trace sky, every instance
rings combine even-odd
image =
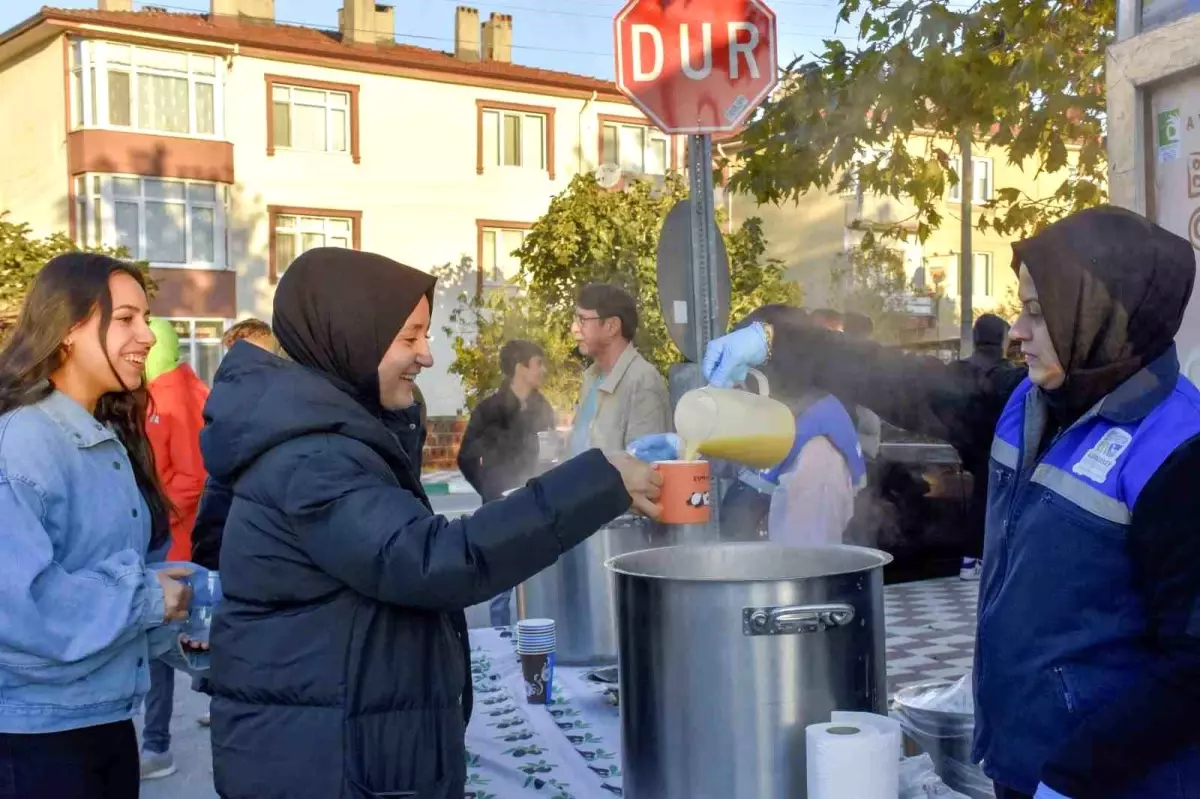
[[[625,2],[621,0],[479,0],[394,0],[398,41],[439,50],[452,50],[455,6],[466,5],[478,8],[484,20],[493,11],[514,16],[513,61],[526,65],[596,76],[607,79],[614,78],[612,18]],[[795,56],[823,50],[822,39],[838,36],[850,41],[855,32],[844,25],[835,32],[836,4],[833,0],[767,0],[778,19],[780,62],[787,65]],[[275,0],[275,12],[277,21],[334,29],[340,0]],[[70,8],[98,8],[97,0],[0,0],[0,32],[35,14],[42,5]],[[211,0],[163,0],[149,3],[173,11],[208,13]]]

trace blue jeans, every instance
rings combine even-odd
[[[493,627],[502,627],[512,625],[511,608],[511,601],[513,593],[513,589],[509,589],[493,598],[489,603],[490,620]]]
[[[170,750],[170,726],[173,710],[175,671],[171,666],[159,659],[150,661],[149,668],[151,685],[146,698],[142,748],[146,751],[160,754]]]

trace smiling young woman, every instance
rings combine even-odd
[[[139,765],[132,717],[149,685],[147,663],[171,641],[166,623],[186,617],[190,593],[176,570],[147,571],[145,557],[152,538],[166,540],[168,506],[159,487],[144,430],[145,400],[142,373],[147,352],[153,344],[144,279],[134,265],[95,254],[71,253],[53,258],[36,277],[13,333],[0,356],[0,565],[0,797],[69,796],[81,799],[133,799],[138,795]]]

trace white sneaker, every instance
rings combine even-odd
[[[178,770],[170,751],[159,753],[143,750],[141,754],[140,775],[142,780],[150,780],[161,779],[173,775]]]
[[[982,569],[982,559],[963,558],[961,563],[960,572],[960,579],[964,581],[977,581],[981,579]]]

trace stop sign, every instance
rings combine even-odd
[[[617,87],[667,134],[708,134],[732,131],[740,127],[776,84],[778,79],[775,16],[762,0],[629,0],[614,18]]]

